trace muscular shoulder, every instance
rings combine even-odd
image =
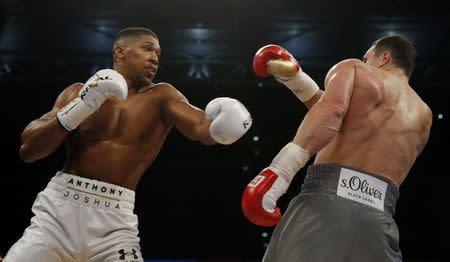
[[[336,66],[341,67],[352,67],[365,64],[361,61],[361,60],[353,58],[349,59],[346,59],[341,61],[336,64]]]
[[[358,67],[364,66],[364,63],[361,61],[357,59],[346,59],[337,63],[332,67],[331,68],[328,73],[328,76],[330,76],[336,73],[338,73],[344,71],[353,70],[357,68]]]
[[[364,67],[365,64],[360,60],[356,59],[345,59],[335,64],[330,70],[331,71],[347,70],[347,69],[351,68]]]
[[[173,86],[171,84],[162,82],[163,83],[158,83],[153,86],[152,89],[157,94],[160,99],[162,112],[162,120],[168,127],[172,126],[175,117],[173,117],[183,111],[183,105],[189,104],[189,103],[185,96]]]
[[[154,85],[152,88],[155,92],[159,94],[163,99],[164,100],[168,101],[177,100],[183,100],[187,101],[186,97],[178,90],[172,85],[168,83],[164,82],[161,82]]]
[[[325,79],[325,84],[327,84],[330,79],[337,75],[350,73],[350,71],[354,71],[358,67],[362,66],[365,64],[363,62],[357,59],[347,59],[341,61],[337,63],[329,70]]]
[[[384,80],[387,76],[385,71],[370,65],[365,64],[365,63],[358,59],[347,59],[340,62],[335,65],[335,70],[339,71],[343,71],[351,69],[355,71],[355,87],[365,87],[382,88]]]
[[[373,73],[373,72],[375,68],[372,66],[368,65],[361,61],[362,60],[351,58],[353,59],[346,59],[339,62],[333,66],[330,70],[331,71],[338,71],[352,69],[356,70],[357,73],[361,73],[368,74]]]

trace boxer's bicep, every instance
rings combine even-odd
[[[82,85],[80,84],[73,84],[61,92],[55,102],[51,111],[47,112],[37,119],[33,120],[26,126],[21,134],[21,145],[18,153],[25,162],[32,162],[36,160],[44,158],[56,150],[69,133],[59,124],[59,123],[56,117],[57,111],[70,101],[75,96]]]
[[[52,109],[48,112],[45,113],[37,119],[34,120],[29,123],[24,130],[23,133],[28,133],[26,132],[30,129],[35,129],[44,124],[48,121],[54,121],[56,116],[57,111],[64,106],[72,99],[76,96],[78,91],[82,85],[82,84],[77,83],[79,84],[74,84],[69,86],[62,91],[58,96],[53,105]]]
[[[358,62],[358,60],[346,60],[340,63],[339,63],[332,68],[328,73],[325,80],[325,90],[320,99],[322,105],[329,106],[335,106],[341,108],[344,114],[345,114],[348,108],[353,92],[355,81],[356,69],[356,65]]]
[[[168,102],[166,107],[164,111],[166,122],[171,123],[180,131],[183,135],[192,140],[202,141],[206,139],[211,139],[209,135],[208,129],[212,119],[208,119],[204,111],[190,104],[186,98],[180,94],[180,96],[172,99]]]
[[[340,128],[347,111],[353,91],[355,74],[355,66],[350,63],[333,67],[327,75],[325,90],[318,102],[315,104],[307,114],[301,124],[293,141],[313,154],[327,145],[334,137],[338,132]]]

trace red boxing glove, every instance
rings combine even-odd
[[[277,201],[287,190],[294,176],[301,168],[305,166],[311,155],[310,153],[295,143],[291,142],[282,148],[273,160],[270,166],[262,170],[247,186],[244,191],[241,202],[241,207],[246,218],[256,225],[265,226],[272,226],[278,223],[281,218],[280,208],[276,208]]]
[[[267,63],[271,60],[282,60],[291,62],[291,66],[297,73],[300,69],[300,65],[292,55],[286,50],[280,46],[276,45],[266,45],[259,49],[256,53],[253,60],[253,69],[256,75],[262,78],[270,77],[272,74],[268,72],[267,67]],[[290,68],[283,64],[283,68]]]
[[[279,208],[276,208],[276,202],[286,191],[289,185],[286,181],[269,168],[263,170],[249,183],[244,191],[241,202],[241,206],[245,217],[253,223],[260,226],[272,226],[278,223],[281,219],[281,213]]]

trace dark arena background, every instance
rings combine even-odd
[[[150,27],[158,35],[162,49],[159,69],[155,81],[169,82],[184,94],[192,104],[204,109],[208,101],[219,96],[235,97],[244,103],[252,114],[254,123],[249,132],[235,144],[207,146],[185,139],[175,128],[171,131],[161,152],[142,178],[137,190],[135,211],[138,215],[142,251],[146,261],[260,261],[273,230],[253,225],[244,218],[240,208],[240,197],[247,183],[263,168],[267,166],[279,150],[293,138],[300,122],[306,114],[306,109],[289,90],[271,78],[259,79],[252,71],[253,54],[262,46],[270,43],[282,45],[294,55],[304,70],[323,87],[324,77],[331,66],[343,59],[361,57],[376,38],[386,35],[399,34],[411,40],[417,49],[417,64],[410,83],[433,111],[433,124],[429,141],[401,188],[395,217],[400,231],[400,244],[405,261],[449,261],[450,209],[449,135],[450,11],[445,2],[396,0],[352,1],[314,0],[278,1],[230,0],[226,1],[118,0],[65,1],[47,0],[0,0],[0,72],[2,127],[1,224],[0,251],[3,256],[30,223],[33,200],[64,162],[65,152],[63,146],[47,158],[28,164],[19,159],[20,135],[27,123],[50,110],[59,92],[74,82],[85,82],[96,70],[112,67],[111,49],[114,36],[120,29],[130,26]],[[288,191],[278,202],[284,212],[290,200],[299,192],[306,168],[297,174]]]

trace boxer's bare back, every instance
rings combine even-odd
[[[355,74],[353,91],[348,110],[339,131],[330,143],[317,153],[315,163],[336,163],[362,169],[385,177],[400,186],[428,139],[432,118],[431,111],[428,107],[408,84],[408,78],[401,72],[388,72],[355,59],[351,62],[355,68]],[[369,50],[364,57],[363,62],[371,58],[373,50]],[[331,76],[336,68],[332,68],[327,77]]]

